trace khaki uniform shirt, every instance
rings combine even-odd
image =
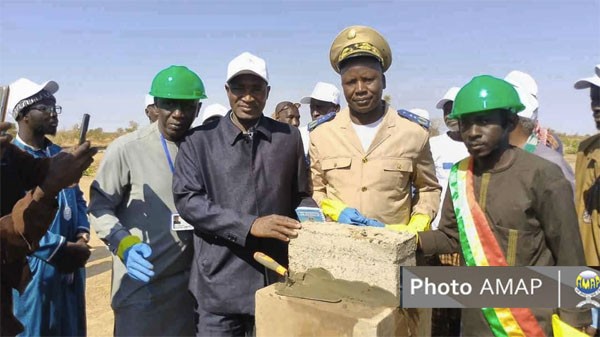
[[[348,107],[339,112],[334,119],[319,126],[311,132],[309,151],[313,197],[319,204],[326,198],[339,200],[352,207],[356,208],[367,217],[376,219],[388,224],[408,223],[411,215],[415,213],[425,214],[434,219],[439,206],[441,189],[436,178],[434,165],[428,142],[428,133],[422,126],[398,115],[396,110],[386,105],[386,112],[369,149],[365,151],[351,123]],[[414,186],[414,195],[411,190]]]
[[[590,192],[591,188],[600,178],[600,133],[585,140],[580,144],[577,155],[575,179],[576,181],[576,207],[586,260],[586,265],[595,266],[600,265],[600,193],[596,188],[595,192]],[[586,211],[586,200],[588,200],[590,210]]]

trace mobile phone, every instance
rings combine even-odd
[[[86,136],[88,129],[89,122],[90,116],[89,114],[84,114],[82,119],[80,132],[79,141],[79,145],[83,144],[86,140]]]
[[[7,109],[9,92],[9,86],[1,86],[0,89],[0,108],[1,118],[0,122],[4,122],[6,118]]]
[[[321,209],[317,207],[299,207],[295,210],[297,215],[300,222],[308,222],[306,221],[315,222],[325,222],[326,220],[324,215]]]

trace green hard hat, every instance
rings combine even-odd
[[[499,109],[505,109],[514,113],[518,113],[526,108],[521,102],[518,94],[514,87],[509,83],[501,79],[488,75],[474,76],[474,78],[459,90],[456,96],[451,114],[447,117],[454,119],[470,114]]]
[[[154,77],[149,94],[155,97],[161,98],[178,99],[203,99],[207,98],[203,82],[198,75],[184,66],[176,66],[174,65],[162,70]]]

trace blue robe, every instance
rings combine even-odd
[[[26,330],[18,336],[86,336],[85,301],[85,268],[81,268],[74,273],[66,274],[59,272],[53,265],[53,260],[62,246],[68,241],[73,242],[77,241],[76,235],[81,232],[89,232],[89,222],[86,215],[87,207],[81,189],[77,186],[63,189],[58,196],[59,207],[57,213],[49,230],[41,240],[39,249],[27,258],[32,274],[32,278],[22,295],[13,290],[15,316],[21,321]],[[16,138],[13,143],[35,157],[46,157],[54,155],[62,150],[59,146],[47,141],[48,146],[41,150],[35,150]]]

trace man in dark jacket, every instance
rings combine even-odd
[[[194,227],[194,244],[195,254],[191,272],[190,289],[197,301],[197,336],[211,335],[236,336],[252,333],[254,326],[254,297],[256,290],[277,281],[277,275],[266,270],[252,259],[253,252],[261,251],[287,266],[287,246],[289,239],[295,237],[301,226],[293,217],[297,206],[317,206],[310,196],[307,170],[301,138],[298,129],[265,117],[263,111],[270,89],[265,61],[249,53],[243,53],[229,63],[225,88],[232,110],[218,121],[196,128],[182,142],[176,161],[173,185],[175,203],[181,217]]]

